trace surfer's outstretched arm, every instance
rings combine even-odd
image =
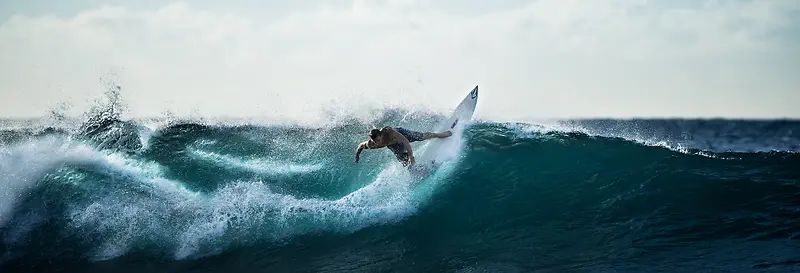
[[[360,160],[360,156],[361,152],[365,149],[374,149],[383,147],[386,145],[379,145],[374,142],[375,141],[369,140],[359,143],[359,144],[357,148],[355,162],[356,164]]]
[[[364,149],[369,147],[367,145],[368,141],[364,141],[364,142],[358,144],[355,156],[355,163],[359,163],[358,162],[360,159],[360,155],[363,150]]]

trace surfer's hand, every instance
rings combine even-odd
[[[359,155],[356,155],[355,159],[355,163],[359,163],[358,162],[360,158]]]
[[[409,160],[412,165],[415,164],[415,158],[412,154],[409,158],[411,160]]]

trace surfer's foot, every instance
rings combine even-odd
[[[441,133],[440,133],[437,135],[441,138],[445,138],[448,137],[452,135],[452,132],[450,131],[446,131]]]

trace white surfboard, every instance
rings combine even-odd
[[[478,86],[475,86],[462,100],[455,109],[449,118],[443,121],[431,131],[436,132],[450,131],[453,133],[451,137],[440,139],[436,138],[428,140],[421,154],[415,155],[416,165],[420,165],[417,169],[421,168],[427,169],[426,176],[437,167],[446,161],[454,159],[458,154],[460,146],[462,133],[465,127],[471,121],[477,104],[478,94]]]

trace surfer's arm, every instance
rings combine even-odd
[[[410,142],[406,137],[398,132],[395,131],[395,134],[398,139],[402,142],[405,147],[406,152],[407,151],[410,163],[415,163],[415,160]]]
[[[372,140],[368,140],[360,143],[359,144],[356,151],[356,157],[355,161],[356,163],[359,161],[361,152],[365,149],[372,149],[379,148]]]
[[[355,163],[359,163],[358,162],[360,158],[360,155],[363,149],[365,149],[366,146],[367,148],[367,141],[358,144],[355,156]]]

